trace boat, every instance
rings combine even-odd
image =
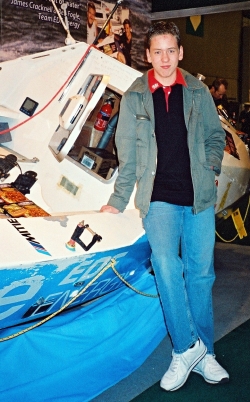
[[[119,104],[123,93],[141,73],[105,54],[96,47],[82,42],[74,42],[68,34],[66,46],[25,56],[0,63],[0,155],[0,232],[1,246],[0,279],[0,330],[52,316],[60,311],[99,300],[125,286],[133,286],[141,277],[151,275],[150,250],[138,211],[134,208],[134,192],[125,213],[116,215],[99,212],[101,207],[106,203],[111,193],[118,173],[118,165],[114,141],[115,129],[119,112]],[[223,161],[222,174],[217,178],[218,196],[215,213],[222,213],[246,193],[250,175],[250,164],[248,150],[233,128],[223,121],[228,138]]]

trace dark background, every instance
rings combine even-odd
[[[243,0],[236,0],[232,1],[224,0],[152,0],[152,12],[169,11],[177,10],[194,8],[201,7],[207,7],[211,6],[228,4],[233,3],[241,3],[245,1]]]

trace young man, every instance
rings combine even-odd
[[[119,159],[119,174],[116,181],[114,192],[106,205],[101,208],[102,212],[120,213],[124,211],[137,181],[137,188],[135,203],[140,212],[152,251],[151,259],[168,331],[173,345],[172,361],[160,384],[165,390],[174,391],[184,384],[192,370],[203,376],[207,382],[214,384],[228,381],[230,375],[215,361],[213,342],[212,286],[215,278],[213,262],[215,235],[215,224],[214,205],[216,201],[215,173],[220,173],[224,147],[224,132],[221,127],[214,103],[206,85],[185,71],[177,67],[183,55],[179,31],[176,25],[170,22],[157,22],[150,27],[147,39],[147,57],[153,68],[134,82],[122,98],[119,121],[116,133],[116,141]]]
[[[97,22],[95,18],[96,14],[96,8],[93,2],[88,2],[87,7],[87,44],[92,44],[96,38],[98,33],[97,24]]]
[[[131,56],[132,38],[132,29],[130,21],[127,19],[125,19],[123,23],[124,28],[124,32],[121,38],[121,40],[122,50],[126,60],[126,64],[130,66],[131,66]]]

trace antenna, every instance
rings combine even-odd
[[[71,45],[77,42],[75,40],[70,33],[68,21],[67,14],[66,9],[67,11],[68,4],[67,2],[62,4],[61,7],[64,12],[65,23],[64,20],[62,18],[60,13],[54,1],[55,0],[51,0],[51,2],[64,28],[67,33],[67,36],[65,40],[65,44],[67,45]]]
[[[67,16],[67,12],[66,12],[68,5],[68,3],[63,3],[61,6],[61,8],[64,12],[64,16],[65,24],[68,30],[69,30],[69,25]]]
[[[96,45],[97,44],[99,39],[101,36],[101,35],[105,29],[112,17],[115,12],[119,6],[122,2],[124,0],[118,0],[115,5],[111,12],[110,13],[107,19],[98,35],[95,39],[93,43],[93,45]]]

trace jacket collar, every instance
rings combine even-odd
[[[186,71],[180,68],[179,69],[180,71],[186,83],[185,89],[193,91],[194,90],[201,89],[205,84]],[[142,75],[142,76],[137,78],[132,84],[128,90],[130,92],[134,92],[143,93],[147,90],[149,89],[148,86],[148,70],[147,72]]]

